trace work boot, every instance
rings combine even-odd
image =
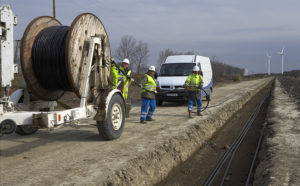
[[[188,111],[189,113],[189,118],[193,118],[192,115],[192,111]]]
[[[146,121],[155,121],[155,120],[151,118],[147,118],[149,119],[146,119]]]
[[[144,120],[140,120],[141,125],[142,124],[146,124],[146,121]]]
[[[197,116],[204,116],[202,115],[200,110],[197,110]]]

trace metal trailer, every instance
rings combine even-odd
[[[79,59],[85,65],[81,73],[76,74],[71,72],[71,75],[76,75],[80,76],[80,82],[75,82],[80,84],[75,92],[80,98],[80,106],[75,108],[56,111],[53,109],[56,104],[56,99],[64,94],[59,92],[57,97],[57,92],[47,91],[40,87],[36,81],[32,70],[27,70],[31,53],[28,52],[28,42],[33,42],[33,37],[32,33],[37,34],[39,30],[49,26],[60,25],[59,21],[52,17],[45,16],[37,18],[30,23],[25,32],[22,40],[21,55],[23,76],[26,82],[26,86],[25,90],[17,90],[14,95],[18,94],[22,96],[23,102],[19,103],[20,96],[14,96],[14,103],[8,94],[9,88],[11,87],[14,76],[18,71],[13,61],[14,56],[13,45],[13,26],[17,24],[17,19],[8,5],[0,6],[0,15],[1,25],[0,29],[1,39],[1,60],[0,65],[1,85],[5,90],[4,96],[0,98],[0,134],[10,134],[15,132],[21,135],[33,134],[40,128],[44,128],[53,129],[65,124],[72,124],[79,125],[78,121],[89,118],[96,120],[97,126],[100,134],[106,139],[110,140],[120,137],[125,124],[125,102],[121,92],[117,89],[111,89],[112,85],[109,81],[110,75],[110,48],[108,38],[105,30],[100,20],[92,14],[82,14],[77,17],[72,24],[71,29],[82,29],[76,32],[80,31],[85,33],[85,37],[83,42],[87,45],[86,51],[83,49],[72,51],[75,54],[86,52],[85,57]],[[95,76],[97,65],[101,68],[98,75],[94,78],[100,78],[100,86],[95,99],[94,104],[87,104],[87,98],[91,90],[90,86],[91,72]],[[89,23],[97,26],[94,33],[86,34],[90,26]],[[30,101],[30,97],[29,92],[42,99],[37,101]],[[79,39],[76,36],[68,40],[69,43]],[[79,25],[83,20],[87,20],[86,26]],[[46,108],[50,111],[38,111],[42,108],[44,110]],[[87,21],[90,20],[96,21],[96,24]],[[101,56],[95,60],[95,55]],[[106,59],[106,64],[103,63],[105,57]],[[95,33],[98,28],[99,32]]]

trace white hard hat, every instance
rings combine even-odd
[[[193,71],[199,71],[199,67],[198,66],[194,66],[193,69]]]
[[[124,63],[130,64],[130,62],[128,58],[123,58],[125,59],[121,62]]]
[[[148,70],[153,71],[155,71],[155,66],[150,66]]]

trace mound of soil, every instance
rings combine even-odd
[[[290,76],[282,76],[277,79],[280,81],[282,87],[283,86],[285,90],[291,97],[295,99],[296,103],[297,104],[299,109],[300,109],[300,76],[296,77]]]

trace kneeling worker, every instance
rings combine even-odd
[[[201,89],[203,85],[203,78],[199,73],[199,68],[198,66],[194,66],[193,69],[193,74],[190,74],[185,82],[184,86],[185,88],[188,92],[188,108],[189,118],[192,118],[192,111],[193,107],[194,101],[195,99],[197,103],[197,114],[198,116],[202,116],[201,111],[202,102],[201,95]]]
[[[152,118],[152,116],[155,110],[156,106],[155,96],[156,90],[156,82],[154,78],[155,72],[155,68],[154,66],[150,66],[148,72],[147,72],[142,80],[142,88],[141,93],[142,101],[141,112],[140,123],[146,123],[146,121],[144,120],[150,121],[154,121]]]

